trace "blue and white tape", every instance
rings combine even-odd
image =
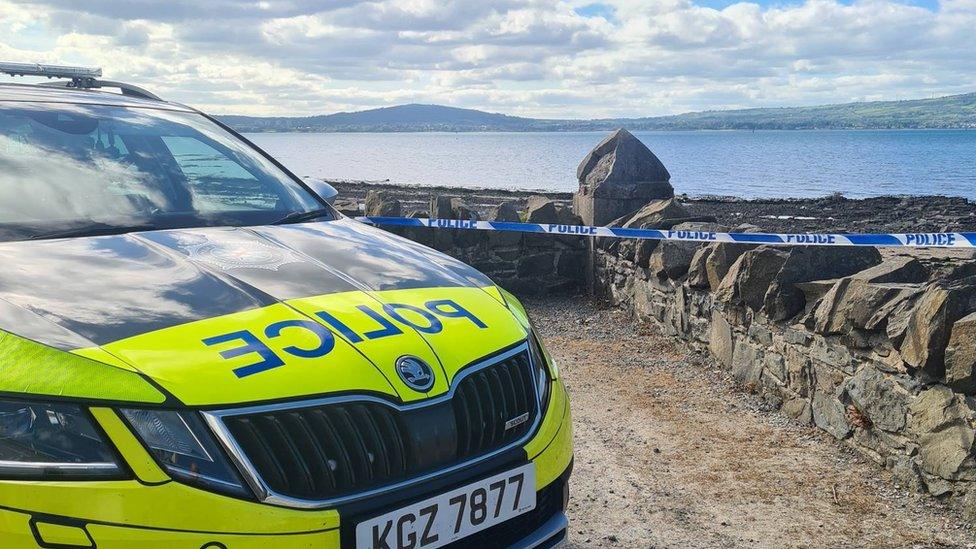
[[[389,217],[357,217],[358,221],[383,226],[420,227],[562,235],[702,242],[719,242],[798,246],[853,246],[931,248],[976,248],[976,233],[937,233],[869,234],[801,233],[792,234],[770,233],[732,233],[689,230],[667,230],[551,224],[441,219]]]

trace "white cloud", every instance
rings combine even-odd
[[[864,99],[909,98],[976,90],[976,0],[943,0],[935,11],[892,0],[810,0],[797,4],[736,3],[720,10],[699,6],[691,0],[605,0],[595,10],[592,0],[312,0],[289,0],[192,2],[188,0],[93,0],[84,4],[68,0],[0,1],[0,58],[15,60],[103,65],[109,77],[137,82],[168,97],[218,113],[312,114],[413,102],[439,103],[533,116],[566,117],[641,116],[710,108],[824,103]]]

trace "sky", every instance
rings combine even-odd
[[[589,118],[651,116],[703,110],[931,97],[976,91],[976,0],[828,0],[735,2],[728,0],[359,0],[49,0],[23,1],[0,0],[0,60],[102,66],[106,78],[135,82],[167,98],[220,114],[283,115],[323,114],[411,103],[439,104],[542,118]]]

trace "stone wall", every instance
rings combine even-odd
[[[953,497],[976,515],[976,452],[973,447],[976,411],[976,266],[971,259],[935,273],[916,258],[899,255],[884,256],[873,248],[754,247],[750,245],[604,240],[593,246],[594,292],[632,311],[638,319],[656,322],[667,332],[716,357],[743,389],[757,393],[797,421],[818,427],[894,473],[903,483],[936,496]],[[712,224],[700,221],[671,224],[675,230],[716,230]],[[680,219],[682,212],[669,200],[652,206]],[[668,226],[668,219],[657,218],[643,221],[642,226]],[[736,231],[756,230],[744,225]]]
[[[466,230],[456,229],[450,230],[423,228],[395,228],[390,231],[459,259],[479,270],[510,291],[523,296],[581,292],[585,286],[586,243],[583,237]],[[429,210],[408,212],[411,217],[428,217],[436,219],[484,219],[490,221],[527,221],[533,223],[579,224],[580,220],[567,206],[543,197],[530,197],[526,207],[522,208],[515,202],[505,202],[486,212],[478,212],[459,199],[436,195],[431,200]],[[369,192],[365,202],[365,213],[372,216],[399,216],[403,214],[395,192]],[[348,215],[359,215],[350,209]]]

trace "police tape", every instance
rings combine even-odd
[[[718,242],[794,246],[845,246],[939,248],[976,248],[976,232],[955,233],[905,233],[901,234],[839,233],[797,233],[793,234],[773,233],[732,233],[695,230],[673,230],[552,224],[464,220],[391,217],[356,217],[358,221],[375,225],[405,227],[423,227],[439,229],[453,229],[559,235],[701,242]]]

